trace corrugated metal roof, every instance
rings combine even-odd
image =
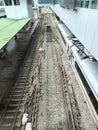
[[[6,18],[1,18],[0,21],[0,49],[10,41],[17,33],[18,32],[22,29],[25,24],[31,19],[29,18],[19,20],[15,20]]]
[[[17,20],[8,19],[2,18],[0,20],[0,32],[5,28]]]

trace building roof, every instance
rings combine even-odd
[[[0,21],[0,49],[6,45],[20,30],[24,27],[27,22],[29,22],[30,18],[20,19],[22,20],[16,20],[5,18],[1,18]]]

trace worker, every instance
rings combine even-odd
[[[40,52],[38,53],[43,53],[43,48],[41,47],[39,47],[38,51]]]
[[[18,37],[17,39],[17,35],[15,35],[15,41],[17,41]]]
[[[38,50],[39,52],[44,58],[45,60],[45,50],[41,47],[40,46]]]
[[[4,60],[6,58],[6,54],[3,50],[3,48],[0,52],[0,59]]]

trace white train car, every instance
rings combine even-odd
[[[81,46],[80,48],[76,45],[75,45],[73,41],[74,39],[76,40],[78,40],[74,38],[72,34],[68,29],[63,23],[59,23],[61,24],[58,24],[58,27],[64,40],[65,40],[66,49],[67,53],[68,56],[72,67],[77,80],[82,91],[87,103],[92,115],[97,126],[98,128],[98,61],[92,59],[92,60],[88,57],[90,56],[86,56],[85,52],[83,52],[82,48],[81,50],[82,45],[79,46]]]

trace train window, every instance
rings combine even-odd
[[[12,1],[10,0],[4,0],[6,6],[11,6],[12,5]]]
[[[14,1],[14,5],[20,5],[20,1],[18,0],[12,0]]]

